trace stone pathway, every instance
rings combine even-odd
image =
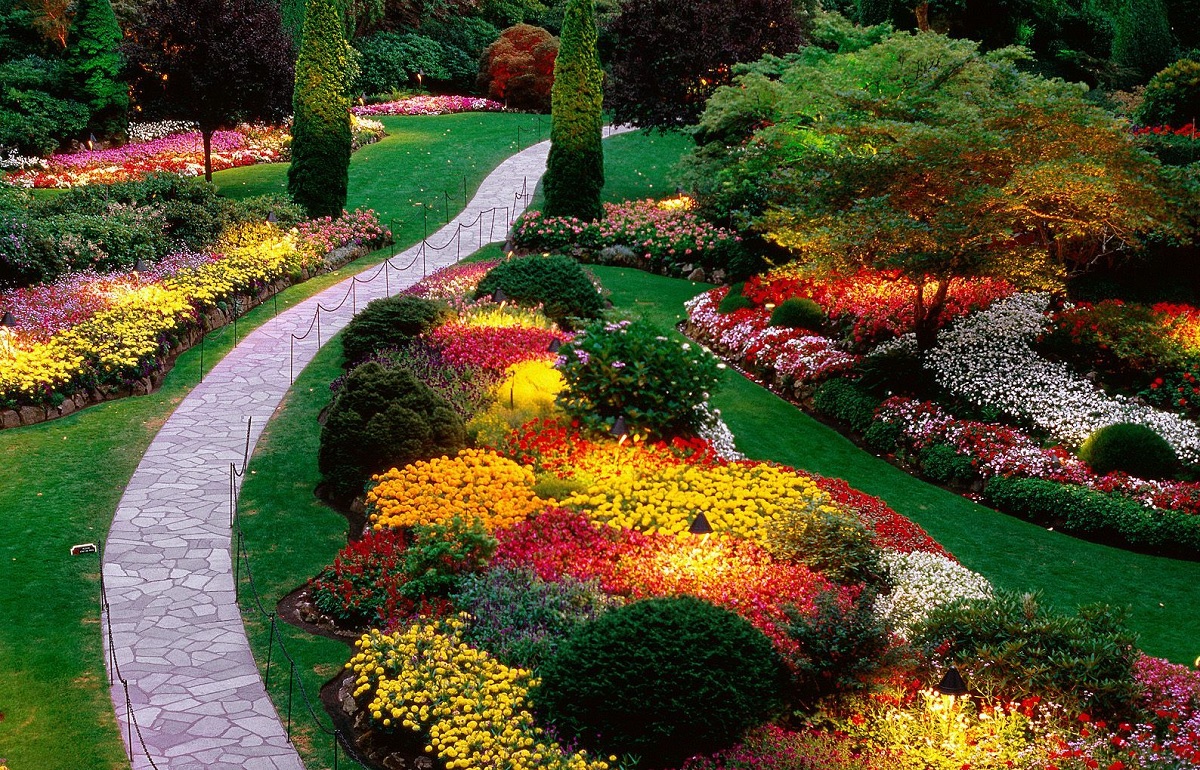
[[[133,770],[302,770],[303,766],[265,690],[249,647],[235,597],[230,550],[230,464],[241,462],[248,440],[252,448],[290,385],[290,370],[299,373],[319,349],[316,333],[294,344],[294,361],[289,361],[292,334],[301,335],[310,327],[319,304],[334,308],[348,292],[345,280],[285,312],[255,330],[211,370],[168,419],[144,455],[116,511],[103,556],[103,572],[111,646],[106,641],[106,661],[114,682],[111,693],[122,735],[131,749]],[[507,207],[512,218],[524,210],[525,200],[515,196],[525,184],[530,195],[544,171],[549,144],[545,141],[509,158],[488,176],[465,211],[427,240],[442,250],[412,248],[392,258],[393,266],[414,265],[404,272],[389,270],[387,285],[392,294],[422,278],[422,266],[431,272],[507,235],[505,211],[497,212],[495,228],[489,210]],[[320,311],[321,340],[328,340],[351,319],[352,309],[386,293],[382,274],[375,281],[355,284],[355,299],[334,311]]]

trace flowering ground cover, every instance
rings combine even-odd
[[[404,115],[437,115],[464,112],[497,112],[505,110],[501,103],[486,98],[446,95],[424,95],[409,97],[401,100],[365,105],[352,106],[351,111],[355,116]]]

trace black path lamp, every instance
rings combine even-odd
[[[945,673],[941,680],[934,689],[938,692],[943,695],[954,697],[964,696],[968,694],[968,689],[965,681],[958,670],[956,666],[951,666]]]
[[[692,521],[688,529],[689,533],[695,535],[709,535],[714,531],[704,512],[699,512]]]
[[[507,301],[508,297],[501,288],[497,287],[493,292],[491,298],[494,303],[503,304]]]
[[[18,325],[15,316],[9,311],[5,311],[0,319],[0,326],[10,329],[14,328]]]
[[[278,217],[275,211],[270,210],[267,215],[266,220],[268,223],[275,224],[278,222]]]
[[[547,347],[547,352],[556,353],[561,349],[562,343],[559,339],[553,338],[550,342]]]

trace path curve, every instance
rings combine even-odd
[[[304,766],[292,745],[267,694],[251,652],[235,597],[230,550],[230,463],[241,463],[248,436],[252,448],[290,386],[289,363],[290,336],[308,330],[318,305],[336,306],[347,292],[345,280],[280,314],[245,337],[182,401],[153,440],[132,477],[116,511],[104,551],[103,574],[112,647],[105,639],[106,666],[115,658],[117,671],[128,683],[128,695],[118,679],[110,691],[123,739],[132,745],[132,770],[303,770]],[[500,206],[522,211],[526,202],[514,196],[526,183],[531,194],[544,171],[550,143],[543,141],[505,160],[486,178],[467,208],[427,241],[438,247],[460,233],[461,243],[417,259],[420,244],[392,258],[395,265],[416,264],[406,272],[389,271],[388,285],[392,294],[421,279],[422,261],[430,272],[508,234],[499,228],[467,227],[480,213]],[[347,301],[339,311],[321,312],[322,340],[328,340],[350,320],[353,306]],[[317,353],[316,335],[295,344],[294,372],[299,372]],[[385,294],[383,277],[356,287],[356,307]],[[629,129],[605,130],[605,136]]]

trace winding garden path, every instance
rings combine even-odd
[[[345,280],[284,312],[246,336],[179,405],[151,443],[129,483],[114,517],[103,555],[106,650],[115,711],[135,769],[154,768],[161,770],[302,770],[303,766],[268,696],[248,643],[236,599],[231,550],[231,464],[240,464],[248,443],[252,448],[290,386],[291,372],[299,372],[318,351],[316,333],[292,345],[291,337],[308,331],[319,306],[343,306],[320,314],[321,340],[327,340],[348,323],[355,307],[413,284],[422,276],[507,235],[505,211],[498,211],[492,228],[492,210],[505,208],[515,216],[528,202],[514,193],[532,192],[544,170],[549,147],[546,141],[508,158],[486,178],[467,208],[427,241],[444,249],[421,252],[419,245],[393,257],[392,264],[411,268],[355,284],[355,301],[341,303],[348,289]]]

